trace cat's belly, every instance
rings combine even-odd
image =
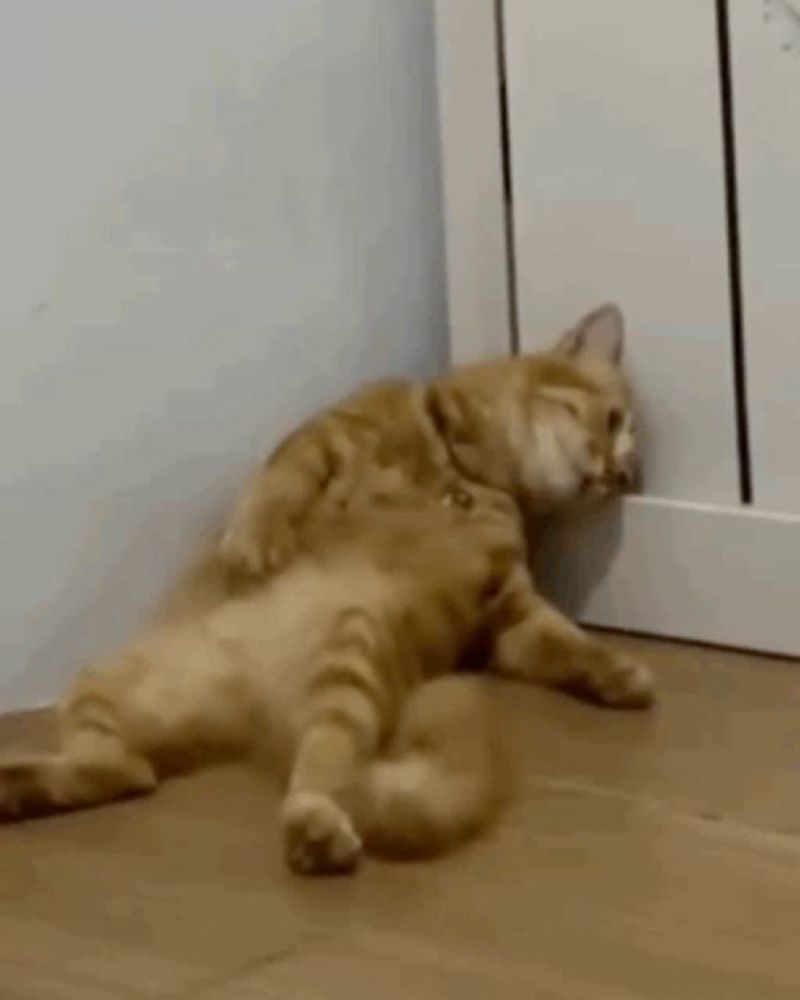
[[[256,701],[266,707],[271,718],[278,719],[290,730],[296,730],[302,717],[308,685],[320,665],[321,654],[343,612],[354,609],[379,616],[392,598],[393,583],[371,565],[360,563],[321,567],[309,562],[301,562],[254,595],[227,605],[210,618],[208,629],[215,641],[227,650]]]

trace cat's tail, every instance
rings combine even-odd
[[[426,682],[413,694],[405,706],[387,755],[371,764],[355,791],[353,812],[356,824],[368,850],[379,855],[414,858],[435,855],[479,833],[495,816],[510,792],[509,746],[496,717],[494,707],[480,681],[474,677],[450,676]]]

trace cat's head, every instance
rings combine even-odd
[[[550,351],[459,369],[441,383],[438,407],[453,457],[466,473],[482,482],[514,493],[533,510],[553,511],[586,502],[592,502],[636,488],[639,475],[632,396],[623,368],[624,320],[618,307],[606,304],[593,311],[560,338]]]
[[[581,501],[601,500],[610,495],[632,491],[638,487],[640,470],[631,390],[622,366],[624,347],[624,320],[618,306],[607,304],[590,313],[562,337],[548,355],[527,359],[532,381],[532,407],[521,406],[523,431],[516,451],[525,490],[546,506]]]

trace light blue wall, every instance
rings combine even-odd
[[[3,152],[0,191],[0,575],[0,711],[51,699],[80,662],[124,638],[139,621],[198,534],[229,497],[233,486],[266,445],[309,411],[358,380],[386,372],[427,372],[445,363],[446,343],[431,0],[194,0],[0,0],[0,116]]]

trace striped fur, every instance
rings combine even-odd
[[[557,512],[581,499],[597,500],[632,484],[637,474],[629,387],[616,360],[621,352],[622,320],[616,307],[606,306],[589,315],[549,353],[497,360],[460,368],[429,384],[392,380],[368,387],[309,421],[276,448],[246,486],[228,521],[219,549],[222,560],[230,569],[259,578],[277,571],[323,532],[334,530],[342,510],[352,512],[416,494],[442,498],[464,496],[474,484],[501,490],[536,515]]]

